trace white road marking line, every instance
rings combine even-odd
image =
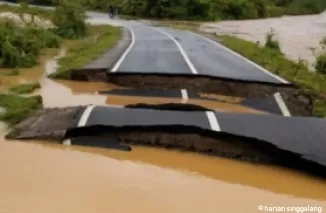
[[[236,56],[237,56],[242,59],[246,61],[255,67],[267,74],[273,77],[283,83],[289,84],[289,82],[279,76],[276,75],[267,70],[261,66],[248,59],[232,50],[223,45],[204,36],[188,31],[188,32],[204,39],[220,47]]]
[[[186,89],[181,89],[182,103],[186,103],[188,100],[188,94]]]
[[[70,146],[71,144],[71,140],[69,139],[67,139],[63,141],[63,145]]]
[[[193,74],[198,74],[197,70],[196,69],[188,57],[184,50],[180,44],[174,37],[167,33],[159,29],[153,27],[149,27],[151,28],[163,34],[164,34],[170,38],[170,39],[174,41],[174,42],[177,46],[182,55],[188,66]]]
[[[212,130],[215,131],[219,131],[217,132],[221,131],[221,129],[217,119],[214,112],[212,111],[206,111],[206,114]]]
[[[89,105],[91,106],[87,106],[87,107],[84,111],[79,121],[77,126],[80,127],[82,127],[86,125],[88,119],[91,114],[92,110],[94,109],[95,105]]]
[[[111,72],[116,72],[125,58],[132,48],[135,42],[135,36],[132,30],[133,29],[127,28],[131,33],[131,42],[129,46],[122,55],[119,59],[115,64],[111,70]]]
[[[277,103],[283,115],[283,116],[287,117],[291,117],[291,114],[286,105],[280,93],[275,93],[274,96]]]

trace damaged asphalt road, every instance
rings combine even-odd
[[[12,132],[6,136],[11,139],[44,139],[57,140],[59,144],[65,139],[70,139],[72,144],[107,147],[130,151],[130,145],[148,145],[197,152],[258,163],[269,164],[276,164],[299,169],[318,174],[326,177],[326,147],[326,136],[324,132],[326,125],[326,120],[316,118],[286,117],[270,115],[235,113],[223,113],[190,106],[191,110],[185,110],[186,105],[173,104],[169,106],[154,106],[151,110],[149,106],[134,106],[130,108],[115,108],[99,106],[77,107],[72,107],[64,109],[50,109],[42,110],[16,126]]]
[[[19,124],[7,135],[7,139],[43,139],[54,140],[61,144],[66,139],[72,144],[103,147],[129,151],[132,145],[147,145],[184,150],[258,163],[282,165],[303,170],[326,177],[326,138],[325,133],[326,123],[324,119],[291,116],[312,116],[312,99],[294,87],[290,83],[217,43],[204,37],[189,32],[161,27],[151,27],[136,21],[111,20],[104,14],[88,12],[88,21],[93,24],[110,24],[125,27],[130,33],[124,32],[124,37],[115,53],[110,54],[82,70],[77,70],[71,75],[72,80],[113,82],[119,85],[141,89],[158,90],[163,89],[182,90],[182,98],[194,97],[192,91],[247,98],[242,104],[259,108],[276,108],[273,96],[277,96],[283,107],[273,113],[286,116],[233,113],[222,113],[184,104],[180,106],[150,106],[140,105],[127,108],[114,108],[97,106],[44,109]],[[288,106],[290,113],[283,112]]]
[[[132,42],[121,59],[109,72],[153,74],[157,73],[162,74],[178,74],[201,75],[206,75],[214,77],[220,77],[233,79],[283,84],[290,83],[280,77],[273,74],[261,67],[242,57],[221,45],[202,36],[185,31],[160,27],[154,27],[134,22],[123,24],[131,31],[132,37]]]

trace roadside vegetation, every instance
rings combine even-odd
[[[120,37],[120,29],[108,26],[100,26],[90,27],[86,22],[86,9],[80,6],[79,0],[70,1],[68,0],[59,0],[54,2],[56,7],[54,11],[49,11],[31,7],[25,3],[21,3],[19,7],[15,7],[6,5],[0,5],[0,83],[2,90],[0,93],[0,105],[3,109],[0,115],[0,119],[10,125],[14,125],[22,120],[36,109],[42,108],[42,100],[41,96],[23,96],[33,92],[40,87],[40,83],[31,83],[15,85],[9,87],[4,84],[5,80],[16,78],[33,68],[43,66],[45,56],[49,54],[52,56],[58,54],[61,48],[68,49],[68,55],[59,62],[63,65],[60,72],[62,72],[72,69],[77,69],[94,59],[115,43]],[[89,48],[94,44],[96,48]],[[44,74],[40,73],[40,77]]]
[[[315,67],[316,71],[320,73],[321,74],[326,75],[326,50],[325,52],[326,48],[326,37],[321,41],[320,42],[321,46],[323,51],[322,52],[321,54],[317,56],[316,60],[316,64]]]
[[[107,49],[115,46],[119,40],[121,36],[121,30],[116,27],[106,26],[91,26],[89,29],[90,33],[86,38],[77,42],[69,48],[66,57],[59,59],[59,67],[57,71],[49,76],[50,77],[60,79],[69,79],[71,71],[80,69],[84,66],[97,58],[104,53]]]
[[[278,45],[266,45],[262,46],[258,44],[240,39],[232,36],[220,35],[216,37],[219,41],[219,42],[254,62],[260,65],[270,71],[282,77],[308,91],[313,95],[315,99],[314,104],[314,115],[318,117],[326,117],[326,76],[321,74],[317,72],[312,72],[304,61],[300,59],[297,63],[286,58],[279,50],[280,47],[274,47]],[[267,43],[268,39],[271,35],[267,35]],[[274,39],[273,42],[278,43]]]
[[[11,126],[16,124],[24,119],[31,113],[38,109],[42,106],[42,100],[41,96],[23,97],[18,95],[6,94],[0,94],[0,107],[3,108],[4,112],[0,114],[0,119],[5,122]]]

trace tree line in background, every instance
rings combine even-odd
[[[54,25],[53,27],[47,28],[39,27],[34,21],[36,17],[42,17],[42,13],[40,9],[31,7],[25,2],[21,2],[20,7],[15,8],[13,12],[17,13],[21,18],[28,14],[32,16],[32,21],[30,22],[26,21],[25,26],[21,26],[15,22],[8,19],[0,20],[0,68],[32,67],[37,64],[40,55],[43,48],[57,48],[60,46],[62,39],[77,39],[85,37],[87,34],[87,25],[85,21],[86,13],[86,9],[83,7],[68,0],[58,0],[55,2],[56,8],[52,13],[48,12],[47,16]]]
[[[237,19],[251,19],[269,17],[274,17],[284,15],[314,14],[322,12],[326,7],[326,0],[81,0],[88,9],[94,10],[107,11],[110,4],[118,7],[121,13],[132,16],[146,18],[162,18],[171,19],[194,20],[214,20]],[[52,5],[52,0],[29,0],[30,3],[44,5]],[[19,0],[7,0],[11,2],[16,2]]]

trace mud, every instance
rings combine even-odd
[[[186,76],[176,75],[172,76],[166,75],[151,75],[129,74],[121,74],[104,73],[107,72],[103,69],[94,71],[84,70],[75,71],[71,73],[71,80],[86,81],[101,81],[113,83],[120,86],[128,87],[152,89],[185,89],[199,92],[200,93],[212,93],[220,95],[242,98],[262,98],[270,96],[278,92],[284,97],[284,100],[290,111],[293,116],[313,116],[313,96],[304,91],[299,89],[292,85],[277,84],[258,82],[252,82],[201,76]]]
[[[173,104],[175,103],[161,104],[153,105],[149,104],[145,104],[141,103],[142,104],[136,104],[128,105],[124,106],[127,108],[146,109],[166,110],[187,111],[213,111],[209,109],[204,107],[192,104]]]
[[[190,99],[184,102],[181,98],[163,98],[153,97],[131,96],[126,96],[108,95],[106,101],[106,105],[118,105],[122,106],[131,105],[136,105],[140,103],[147,105],[171,104],[180,104],[178,103],[190,104],[200,106],[204,108],[221,112],[240,112],[247,113],[264,114],[268,114],[267,112],[254,109],[244,106],[237,104],[233,104],[227,103],[227,99],[225,102],[206,100]]]

